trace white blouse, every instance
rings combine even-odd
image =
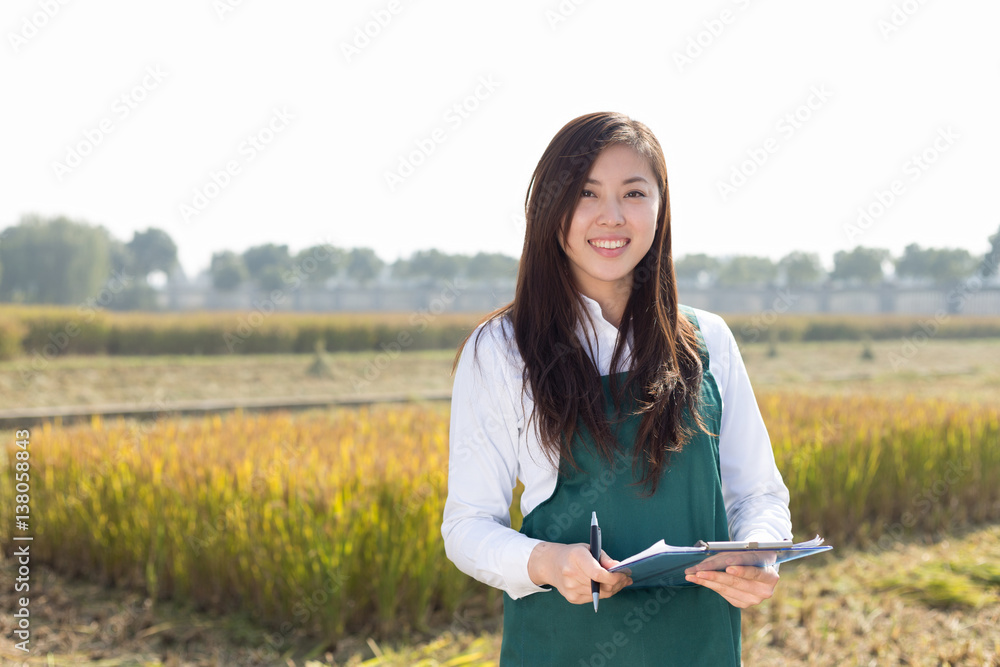
[[[498,319],[480,326],[469,339],[456,368],[451,404],[448,494],[444,510],[442,530],[447,556],[465,573],[510,595],[513,599],[548,590],[532,583],[526,567],[531,550],[540,542],[510,528],[509,506],[518,477],[525,486],[519,505],[524,516],[554,493],[558,473],[541,448],[536,421],[530,430],[524,427],[532,407],[530,386],[522,392],[522,361],[509,324]],[[718,385],[722,400],[721,428],[719,436],[721,480],[731,539],[766,541],[792,539],[788,491],[776,466],[770,442],[733,334],[720,316],[694,308],[709,354],[709,367]],[[611,373],[610,363],[619,330],[603,317],[599,303],[581,293],[593,326],[578,325],[576,334],[603,377]],[[618,370],[630,367],[631,334]],[[476,335],[483,327],[474,364],[472,351]],[[609,554],[620,560],[632,554]],[[507,343],[499,329],[506,327]]]

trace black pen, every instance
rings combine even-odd
[[[593,558],[600,563],[601,547],[601,532],[597,521],[596,510],[592,514],[590,533],[590,548]],[[599,582],[592,580],[591,587],[595,613],[598,611],[598,605],[600,586]]]

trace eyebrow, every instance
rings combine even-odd
[[[644,178],[640,176],[633,176],[621,182],[623,185],[630,184],[636,182],[643,182],[649,185],[648,181]],[[602,185],[600,181],[589,177],[586,181],[587,184],[591,184]]]

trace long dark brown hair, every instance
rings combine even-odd
[[[623,445],[616,443],[604,407],[601,374],[575,334],[576,325],[585,308],[569,273],[569,259],[558,242],[557,233],[565,237],[594,161],[603,149],[614,144],[627,144],[648,160],[659,187],[660,203],[652,246],[635,268],[612,359],[610,384],[615,403],[615,415],[620,415],[624,392],[635,399],[642,417],[632,457],[634,472],[650,495],[655,491],[672,452],[679,452],[695,433],[695,427],[706,430],[698,410],[702,368],[694,326],[679,311],[671,244],[669,195],[665,160],[660,144],[647,126],[620,113],[599,112],[582,115],[566,124],[552,139],[535,168],[525,200],[526,230],[513,301],[486,315],[478,324],[504,317],[511,325],[523,363],[523,387],[530,385],[534,406],[526,423],[537,417],[543,450],[555,466],[561,460],[578,469],[571,448],[579,423],[592,434],[599,452],[610,464]],[[623,387],[615,380],[630,328],[633,336],[631,373]],[[471,332],[458,348],[452,368],[453,375]],[[684,420],[685,407],[693,420]]]

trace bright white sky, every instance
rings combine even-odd
[[[829,266],[834,252],[861,244],[900,252],[908,244],[965,248],[980,256],[998,225],[1000,74],[1000,3],[989,0],[944,3],[912,0],[847,0],[835,3],[742,0],[705,3],[618,2],[591,0],[507,3],[379,1],[357,2],[210,0],[163,2],[6,0],[0,10],[0,90],[4,91],[0,129],[0,228],[17,223],[23,214],[62,215],[106,227],[126,242],[135,230],[156,225],[172,234],[188,276],[206,267],[213,252],[271,242],[289,245],[293,252],[316,243],[372,247],[386,262],[432,246],[447,252],[493,251],[518,256],[523,242],[523,201],[532,170],[550,138],[571,118],[596,110],[619,110],[649,125],[665,149],[672,204],[675,253],[756,254],[778,258],[793,250],[816,251]],[[718,190],[753,152],[768,159],[725,198]],[[434,149],[393,189],[385,180],[420,144]],[[895,180],[897,193],[879,218],[858,227],[857,207],[878,207],[877,191],[890,191]],[[385,24],[349,59],[343,48],[380,13]],[[211,176],[229,164],[236,174],[216,177],[225,187],[214,189]],[[213,197],[196,210],[195,191],[207,188]],[[910,160],[925,153],[936,160],[922,169]],[[464,119],[449,109],[469,100]],[[676,56],[690,47],[691,61],[679,64]],[[78,164],[67,155],[77,146],[83,155]],[[783,119],[799,112],[798,129]]]

